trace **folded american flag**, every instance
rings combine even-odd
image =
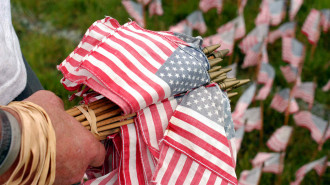
[[[271,1],[269,4],[270,19],[270,23],[272,26],[276,26],[280,24],[283,19],[284,19],[286,11],[285,10],[285,0],[278,0],[276,1]]]
[[[295,31],[296,23],[294,22],[287,22],[283,24],[279,27],[279,28],[269,33],[268,39],[269,43],[274,43],[274,41],[281,37],[294,37],[295,35]]]
[[[152,0],[152,1],[149,5],[149,16],[157,15],[161,16],[159,15],[163,15],[162,0]]]
[[[235,144],[237,153],[239,152],[241,145],[244,135],[245,131],[245,126],[243,126],[239,128],[235,131]]]
[[[243,61],[242,68],[245,68],[258,65],[258,63],[261,59],[261,58],[263,47],[266,47],[264,41],[261,41],[255,45],[247,51]]]
[[[323,91],[326,92],[330,90],[330,80],[328,80],[327,84],[325,84],[322,88]]]
[[[322,9],[321,12],[321,21],[320,23],[323,28],[323,32],[327,32],[330,27],[330,9]]]
[[[321,16],[321,12],[315,9],[312,9],[309,14],[304,23],[302,27],[302,33],[306,35],[308,39],[308,40],[311,44],[316,45],[319,39],[320,35],[320,28]]]
[[[248,107],[252,101],[254,97],[256,89],[256,84],[254,83],[252,83],[248,89],[243,93],[237,102],[236,105],[234,112],[232,113],[232,117],[234,122],[235,128],[238,128],[244,124],[243,120],[244,114]]]
[[[295,82],[298,77],[297,74],[298,76],[298,68],[289,64],[290,65],[282,66],[280,67],[280,71],[281,70],[284,77],[288,83],[290,83]]]
[[[122,3],[128,13],[141,27],[145,27],[145,23],[143,15],[143,5],[134,1],[130,0],[123,0]]]
[[[292,91],[294,97],[296,98],[300,98],[306,102],[309,103],[309,108],[312,108],[314,100],[314,95],[316,87],[316,84],[313,82],[305,82],[301,83],[298,83],[294,86]]]
[[[275,71],[273,67],[268,63],[266,63],[262,62],[261,65],[260,71],[259,71],[257,79],[258,83],[264,84],[264,85],[259,91],[256,97],[256,100],[265,100],[269,94],[271,90],[275,76]]]
[[[290,63],[292,66],[297,67],[298,67],[300,63],[304,60],[305,54],[305,49],[303,44],[296,39],[291,37],[283,37],[282,42],[282,57],[283,61]]]
[[[209,65],[207,58],[201,50],[201,39],[169,32],[155,32],[143,29],[134,22],[130,22],[118,28],[102,40],[83,60],[77,69],[69,71],[65,71],[60,67],[64,77],[77,84],[84,84],[103,95],[118,105],[126,114],[134,112],[167,98],[173,95],[181,93],[209,82],[209,77],[208,73]]]
[[[328,129],[327,126],[328,122],[319,117],[310,113],[311,112],[305,111],[301,111],[297,113],[294,116],[295,123],[299,126],[304,127],[310,130],[312,138],[319,144],[325,141],[330,138],[330,130],[329,126]],[[327,127],[327,130],[324,129],[326,129]]]
[[[261,111],[260,107],[255,107],[247,109],[244,115],[243,120],[245,124],[245,130],[246,132],[250,132],[254,130],[254,129],[259,130],[261,129]]]
[[[189,26],[187,20],[184,20],[180,22],[173,26],[170,26],[169,31],[171,32],[175,32],[184,34],[190,36],[192,36],[192,27]]]
[[[194,29],[198,30],[200,34],[204,34],[205,33],[207,29],[203,16],[202,12],[198,10],[197,10],[193,12],[187,17],[188,25],[190,26]]]
[[[291,21],[293,21],[302,4],[303,4],[303,0],[291,0],[290,3],[289,16]]]
[[[214,174],[224,181],[231,184],[237,184],[237,180],[235,172],[235,167],[236,151],[234,138],[235,136],[235,132],[230,113],[230,105],[227,97],[216,84],[212,84],[206,87],[202,86],[189,92],[185,95],[180,103],[177,107],[171,119],[163,139],[164,144],[168,145],[175,150],[186,155],[187,157],[192,159],[204,168],[210,170],[211,174]],[[163,173],[163,166],[157,171],[158,167],[157,167],[154,180],[160,184],[164,179],[166,180],[173,178]],[[175,173],[176,177],[181,173],[187,173],[190,168],[196,169],[196,167],[192,167],[184,168],[185,162],[186,159],[180,160],[180,154],[173,163],[181,163],[179,166],[181,172]],[[190,181],[192,177],[179,176],[180,181],[185,181],[188,177]],[[174,160],[174,154],[164,158],[164,162],[169,157]],[[207,182],[210,178],[202,179],[203,184]],[[172,174],[173,170],[166,167],[170,173]],[[161,151],[160,158],[162,158],[163,151]],[[172,169],[176,165],[170,165]]]
[[[306,164],[299,168],[296,173],[296,179],[295,181],[290,183],[290,185],[300,185],[300,184],[303,180],[306,174],[313,169],[315,169],[315,170],[319,176],[321,176],[325,173],[327,166],[327,156],[325,156],[319,159]]]
[[[222,10],[223,2],[223,0],[200,0],[199,7],[203,12],[206,12],[213,8],[216,8],[217,9],[217,13],[220,14]]]
[[[240,42],[239,47],[240,48],[242,52],[246,54],[248,50],[254,46],[255,45],[262,41],[267,37],[269,29],[269,25],[267,24],[260,24],[262,25],[258,25],[250,32],[249,32],[247,36]]]
[[[281,113],[286,111],[287,107],[289,106],[289,112],[291,114],[297,112],[299,109],[298,105],[294,98],[292,96],[292,99],[290,101],[290,107],[289,104],[290,91],[289,88],[284,88],[286,89],[283,89],[273,97],[270,107],[274,109]]]
[[[260,178],[262,174],[261,171],[262,173],[261,167],[255,167],[251,170],[245,170],[241,172],[238,185],[258,185],[259,183]]]
[[[269,139],[266,144],[268,147],[269,148],[274,151],[277,152],[285,151],[292,133],[293,128],[290,126],[284,125],[276,130]]]
[[[262,171],[276,174],[281,174],[283,170],[284,166],[284,164],[281,164],[281,157],[283,158],[285,155],[285,153],[271,153],[259,152],[256,156],[251,162],[252,162],[253,167],[262,167]]]

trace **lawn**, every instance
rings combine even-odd
[[[67,100],[70,93],[60,84],[61,74],[56,68],[71,52],[76,47],[86,30],[94,21],[110,16],[116,18],[121,25],[129,21],[129,16],[119,0],[43,0],[12,1],[13,23],[19,38],[23,54],[39,78],[45,89],[55,92],[65,103],[66,108],[76,105],[78,100],[71,102]],[[315,81],[317,85],[315,96],[315,102],[321,109],[314,113],[321,115],[321,111],[325,111],[324,116],[330,116],[330,98],[329,93],[323,92],[322,88],[330,78],[329,64],[330,60],[329,34],[322,33],[313,57],[311,57],[311,47],[306,38],[301,32],[301,28],[305,19],[312,8],[319,9],[330,8],[330,0],[305,0],[295,19],[297,23],[296,38],[306,46],[306,56],[302,73],[302,81]],[[273,44],[268,44],[268,52],[270,64],[276,69],[276,77],[271,93],[264,103],[264,130],[263,145],[259,141],[259,131],[253,131],[245,134],[241,149],[238,155],[238,162],[236,170],[238,177],[241,171],[252,167],[250,160],[254,158],[257,152],[267,152],[271,151],[264,145],[275,129],[283,125],[284,119],[284,114],[279,113],[269,107],[272,97],[280,89],[293,86],[286,82],[279,68],[284,63],[281,56],[282,46],[281,38]],[[282,176],[282,185],[295,180],[295,172],[303,165],[311,161],[330,154],[330,141],[326,142],[321,152],[315,152],[317,144],[310,136],[310,132],[304,128],[296,127],[291,115],[288,124],[295,127],[291,142],[286,151],[285,166]],[[198,8],[199,0],[163,0],[164,16],[147,17],[146,29],[157,30],[165,30],[185,18],[189,14]],[[215,34],[218,27],[233,19],[237,16],[237,1],[225,0],[223,10],[219,16],[214,8],[203,15],[208,28],[203,37]],[[254,20],[257,14],[261,0],[249,0],[244,12],[247,33],[255,27]],[[255,67],[244,69],[238,68],[238,78],[253,78]],[[263,172],[260,184],[274,184],[277,177],[273,174]],[[313,170],[305,178],[302,184],[315,184],[319,181],[317,174]],[[233,61],[238,60],[239,67],[243,62],[244,56],[236,45],[234,50]],[[330,172],[329,167],[320,184],[330,184]],[[237,96],[232,102],[232,110],[238,98]],[[241,94],[247,86],[237,90]],[[254,102],[251,106],[258,106],[260,102]],[[197,31],[193,31],[194,36],[200,35]],[[287,15],[283,22],[289,21]],[[330,117],[322,117],[327,121]],[[229,56],[223,64],[229,61]],[[271,31],[278,27],[271,27]]]

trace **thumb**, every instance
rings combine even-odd
[[[106,154],[104,145],[96,139],[94,138],[95,140],[93,149],[93,153],[94,153],[93,157],[92,157],[89,165],[95,167],[101,166],[104,162],[105,156]]]

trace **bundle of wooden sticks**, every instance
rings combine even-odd
[[[78,121],[87,129],[91,131],[99,140],[104,140],[109,135],[120,131],[120,126],[126,125],[134,122],[135,113],[128,115],[121,115],[122,111],[117,105],[106,98],[103,98],[99,100],[91,103],[87,105],[83,105],[77,106],[67,110],[67,113],[74,117]],[[231,71],[231,68],[224,68],[218,65],[223,59],[223,57],[230,51],[226,50],[214,51],[221,46],[218,43],[217,45],[210,46],[203,48],[203,52],[208,56],[209,62],[211,67],[209,71],[209,74],[212,82],[217,82],[222,90],[226,90],[229,98],[230,98],[238,94],[237,92],[231,92],[232,90],[237,88],[249,82],[249,79],[240,80],[236,80],[236,78],[227,78],[227,72]]]

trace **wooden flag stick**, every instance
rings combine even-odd
[[[317,45],[316,44],[312,44],[310,58],[310,60],[313,60],[314,56],[314,55],[316,48]]]
[[[97,127],[100,127],[114,123],[119,121],[122,120],[134,117],[136,116],[136,113],[134,113],[132,114],[126,115],[114,117],[101,121],[96,123]],[[85,129],[86,128],[90,130],[90,127],[88,122],[84,122]]]

